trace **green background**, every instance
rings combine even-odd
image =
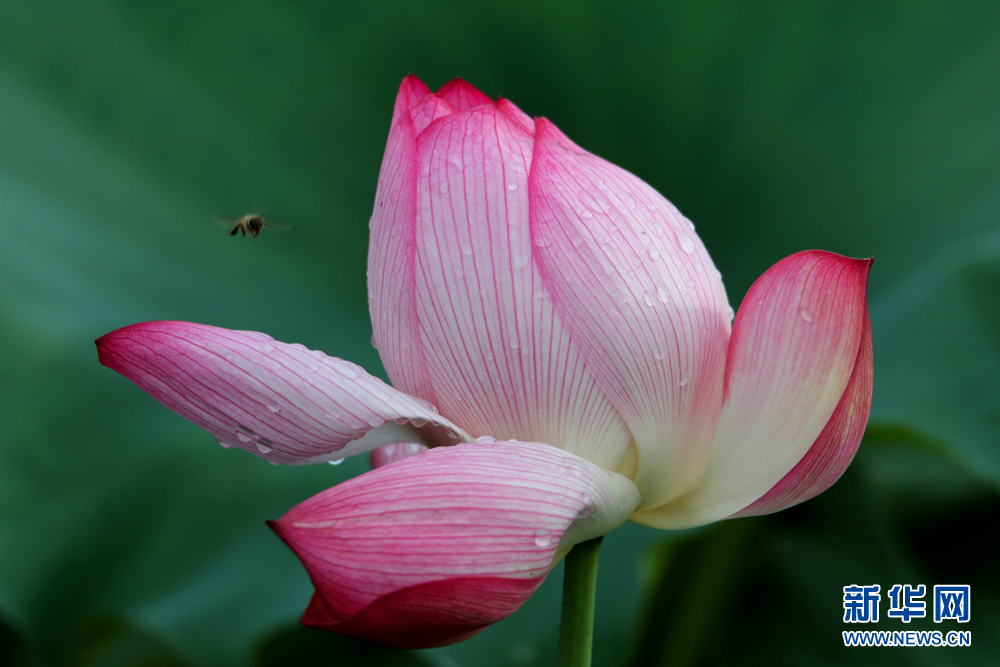
[[[0,3],[0,665],[329,665],[526,666],[552,664],[557,640],[561,566],[522,610],[462,645],[424,652],[393,652],[296,626],[311,589],[299,562],[262,523],[322,489],[367,469],[363,460],[311,468],[273,467],[240,451],[229,452],[98,362],[92,340],[113,329],[144,320],[179,319],[260,331],[355,361],[383,375],[370,335],[365,288],[367,225],[397,85],[411,71],[435,88],[457,75],[559,125],[575,142],[648,180],[696,223],[736,305],[754,279],[782,256],[811,247],[875,259],[869,295],[875,344],[875,394],[871,424],[855,463],[829,493],[787,512],[674,534],[628,525],[606,537],[599,582],[595,645],[596,665],[988,665],[1000,654],[1000,557],[996,545],[1000,499],[1000,7],[991,2],[612,2],[392,2],[11,1]],[[885,619],[864,629],[971,629],[974,645],[964,649],[843,648],[843,585],[971,584],[973,621],[965,625]],[[254,240],[229,237],[212,219],[256,210],[294,228]]]

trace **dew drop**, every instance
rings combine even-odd
[[[477,444],[496,444],[496,439],[490,436],[481,436],[477,438],[473,441]]]
[[[808,323],[813,321],[813,314],[807,309],[802,308],[800,312],[801,319]]]
[[[518,187],[517,183],[512,182],[507,185],[508,190],[513,191],[517,191]]]
[[[666,304],[668,300],[669,293],[665,286],[658,286],[656,291],[658,300],[662,303]]]
[[[661,361],[666,358],[667,354],[663,348],[658,348],[654,354],[655,360]]]
[[[412,418],[411,421],[412,426],[416,428],[421,428],[427,425],[427,420],[420,418]]]
[[[464,243],[461,247],[461,252],[462,250],[463,255],[470,256],[473,254],[473,250],[472,245],[468,243]]]
[[[402,418],[397,418],[393,420],[396,424],[401,425],[405,425],[407,424],[409,420],[404,417],[400,417]]]
[[[218,441],[221,446],[226,449],[231,449],[235,447],[233,444],[221,441]]]
[[[374,349],[378,349],[378,343],[375,334],[373,333],[370,340],[371,345]]]
[[[509,346],[513,349],[517,349],[520,347],[520,343],[517,337],[510,339]]]
[[[534,542],[538,547],[544,548],[549,547],[552,541],[552,537],[547,529],[542,528],[535,531]]]
[[[623,193],[622,198],[629,210],[634,210],[636,206],[636,201],[634,197],[627,193]]]
[[[680,244],[682,249],[685,253],[689,254],[693,253],[695,248],[695,244],[693,240],[686,234],[680,234]]]
[[[441,194],[445,194],[448,190],[448,186],[446,181],[442,181],[439,187],[439,190]]]
[[[648,247],[648,252],[650,259],[655,260],[660,257],[660,251],[652,245]]]
[[[684,387],[689,383],[690,379],[687,374],[682,372],[678,382],[679,386]]]
[[[581,494],[581,499],[584,505],[580,512],[579,517],[582,518],[594,517],[597,513],[597,509],[596,504],[590,496],[585,492]]]
[[[342,458],[331,460],[327,462],[330,465],[336,466],[341,464],[344,460],[343,456]]]
[[[276,413],[280,412],[280,407],[278,403],[274,401],[267,401],[267,408],[272,412]]]
[[[584,209],[584,210],[580,212],[581,217],[585,219],[591,219],[593,218],[593,214],[590,210]]]
[[[246,443],[250,443],[253,439],[252,437],[245,434],[241,432],[237,432],[237,437],[241,442]]]
[[[384,419],[376,414],[368,419],[368,423],[374,428],[378,428],[385,424],[385,419]]]
[[[572,243],[574,247],[580,247],[584,244],[585,240],[582,236],[577,235],[572,239]]]
[[[258,451],[262,454],[267,454],[273,451],[273,447],[269,446],[263,442],[258,442],[257,447]]]
[[[734,321],[735,316],[735,312],[732,308],[731,306],[727,306],[728,310],[728,317],[730,322]]]
[[[654,234],[657,236],[663,236],[666,231],[662,224],[656,223],[653,228]]]
[[[653,307],[653,302],[648,293],[644,295],[644,300],[645,304],[649,307]]]
[[[696,272],[700,273],[704,271],[704,267],[702,263],[698,262],[697,261],[694,265],[694,267]]]

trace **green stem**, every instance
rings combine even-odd
[[[594,614],[598,560],[602,536],[576,545],[565,558],[565,568],[558,660],[557,667],[590,667],[591,662]]]

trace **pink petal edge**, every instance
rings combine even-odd
[[[466,432],[440,416],[431,404],[397,391],[355,364],[295,345],[281,343],[262,333],[230,330],[186,322],[161,321],[136,324],[112,332],[96,340],[101,363],[125,376],[161,403],[211,433],[225,447],[239,447],[274,463],[289,464],[317,463],[365,452],[387,443],[412,441],[430,444],[450,444],[471,439]]]

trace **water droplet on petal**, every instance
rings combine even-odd
[[[542,528],[535,531],[534,542],[538,547],[544,548],[549,547],[552,541],[552,537],[547,529]]]
[[[680,244],[682,249],[685,253],[689,254],[693,253],[695,248],[695,244],[691,237],[686,234],[681,234],[679,238]]]
[[[653,302],[648,293],[644,295],[644,300],[645,304],[649,307],[653,307]]]
[[[734,321],[735,316],[735,312],[730,305],[729,307],[728,305],[728,317],[730,322]]]
[[[580,216],[585,219],[591,219],[593,218],[593,214],[590,210],[584,209],[584,210],[580,212]]]
[[[512,182],[507,185],[508,190],[513,191],[517,191],[518,187],[517,183]]]
[[[512,349],[518,349],[520,345],[520,344],[519,340],[515,337],[510,340],[509,345]]]
[[[666,358],[667,354],[665,349],[659,347],[654,354],[655,360],[661,361]]]
[[[689,383],[690,379],[688,375],[687,374],[682,372],[682,373],[679,379],[678,383],[681,387],[685,386]]]
[[[470,256],[473,254],[473,249],[471,244],[467,243],[463,243],[461,247],[461,252],[462,250],[463,255]]]
[[[702,263],[698,262],[697,261],[694,265],[696,272],[700,273],[704,271],[704,267]]]
[[[335,465],[333,466],[340,465],[345,460],[342,456],[341,458],[328,461],[327,463],[330,465]]]
[[[443,194],[447,193],[448,189],[447,181],[442,181],[439,187],[439,190],[441,194]]]
[[[403,425],[407,424],[409,420],[407,418],[403,417],[401,418],[397,418],[393,420],[396,424]]]
[[[272,400],[267,402],[267,407],[271,412],[276,413],[280,412],[280,407],[277,402]]]
[[[496,439],[490,436],[481,436],[476,438],[474,442],[478,444],[496,444]]]
[[[666,304],[668,300],[669,293],[665,286],[658,286],[656,291],[658,300],[662,303]]]
[[[808,323],[813,321],[813,314],[807,309],[802,308],[800,312],[800,315],[803,320]]]
[[[226,449],[231,449],[235,447],[233,444],[221,441],[218,441],[221,446]]]
[[[427,425],[427,420],[420,418],[414,418],[410,420],[413,427],[417,428],[421,428]]]
[[[584,237],[577,235],[572,239],[572,243],[574,247],[581,247],[585,242]]]
[[[378,415],[374,415],[368,419],[368,423],[374,428],[378,428],[385,424],[385,419]]]
[[[273,448],[262,441],[257,443],[257,447],[258,451],[262,454],[267,454],[273,451]]]
[[[656,247],[652,245],[648,247],[648,252],[650,259],[655,260],[660,257],[660,251]]]
[[[370,340],[371,345],[374,349],[378,349],[378,343],[375,334],[373,333]]]

